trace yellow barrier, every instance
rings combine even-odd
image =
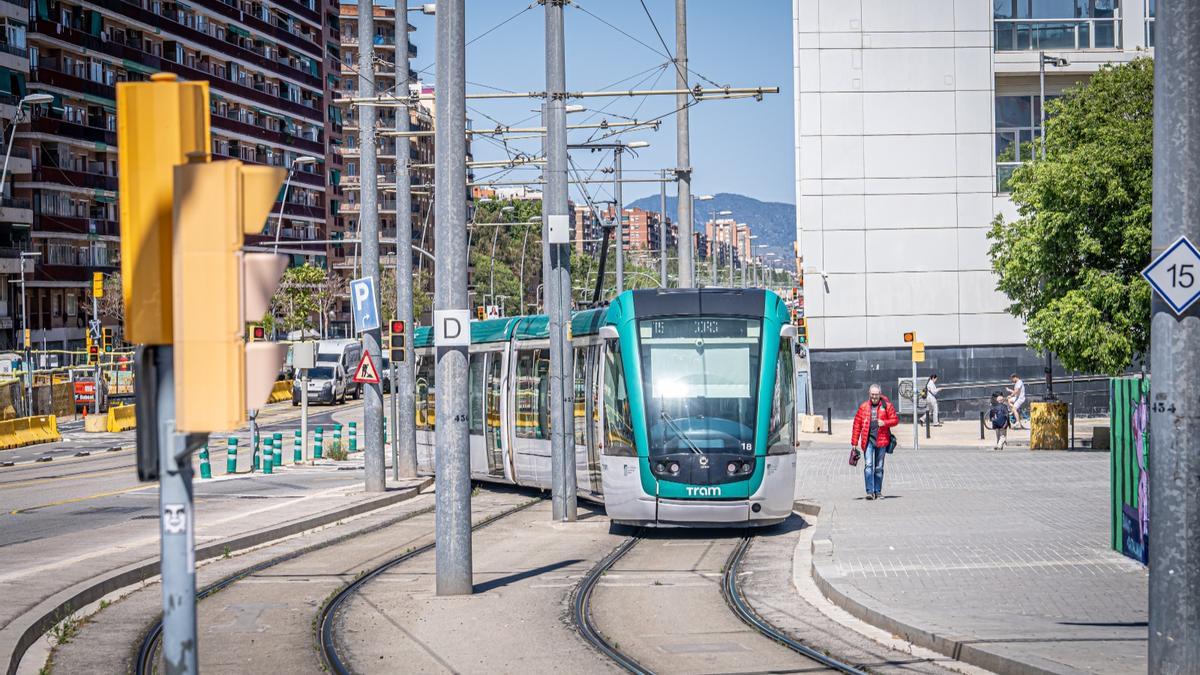
[[[56,416],[48,415],[13,419],[0,422],[0,449],[9,449],[39,443],[56,441],[61,439],[57,426]]]
[[[126,405],[124,406],[109,407],[106,428],[108,432],[118,432],[136,428],[135,405]]]
[[[271,393],[268,399],[267,403],[274,403],[292,400],[293,382],[290,380],[281,380],[275,382]]]

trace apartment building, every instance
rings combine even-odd
[[[22,265],[26,265],[26,273],[32,273],[32,263],[22,259],[21,253],[28,248],[33,216],[30,200],[14,198],[12,175],[26,175],[30,173],[30,157],[28,145],[18,141],[8,148],[13,130],[12,125],[29,114],[28,107],[20,105],[22,98],[28,94],[27,80],[29,68],[27,37],[29,15],[28,0],[0,0],[0,17],[4,30],[0,34],[0,118],[5,122],[0,128],[0,144],[8,155],[8,171],[3,180],[3,192],[0,196],[0,349],[12,348],[16,344],[20,318],[20,287],[11,281],[19,280]]]
[[[396,158],[395,137],[377,135],[378,184],[395,185],[397,161],[409,161],[412,190],[411,220],[413,244],[426,251],[433,252],[432,194],[434,151],[432,107],[423,102],[408,109],[410,130],[427,134],[410,138],[408,159]],[[358,116],[356,107],[344,106],[342,114],[345,121],[343,143],[338,151],[344,162],[344,171],[341,176],[341,218],[334,228],[333,239],[354,239],[358,237],[359,200],[361,181]],[[376,92],[407,96],[408,92],[397,92],[397,30],[406,28],[410,32],[417,30],[391,7],[373,6]],[[340,96],[358,96],[358,5],[342,3],[339,10],[341,37],[341,59],[337,88]],[[381,237],[395,240],[397,207],[394,188],[384,187],[377,193]],[[330,257],[334,269],[348,277],[357,276],[360,248],[355,244],[339,245],[330,247]],[[396,114],[405,114],[398,107],[377,107],[377,133],[395,129]],[[348,299],[331,326],[342,334],[350,334]],[[393,269],[396,263],[394,244],[382,244],[380,262],[385,270]],[[416,72],[409,70],[410,92],[419,93],[429,89],[418,81]],[[417,56],[416,46],[409,40],[407,56],[411,59]],[[411,252],[415,268],[419,263],[420,252]]]
[[[814,393],[817,406],[833,406],[835,414],[848,414],[870,379],[890,388],[911,368],[902,333],[913,330],[928,347],[924,371],[937,370],[943,383],[1000,381],[1013,372],[1025,373],[1035,395],[1044,357],[1026,349],[1023,322],[1009,314],[991,271],[986,234],[995,216],[1017,217],[1006,187],[1013,168],[1031,157],[1041,131],[1040,69],[1045,68],[1045,97],[1050,98],[1087,79],[1104,65],[1153,54],[1155,1],[1143,0],[794,0],[797,237],[806,279],[805,308],[809,322]]]
[[[15,138],[14,156],[28,157],[24,163],[10,163],[11,198],[15,205],[27,205],[32,217],[24,237],[11,236],[7,243],[35,254],[26,283],[33,342],[48,347],[81,347],[90,310],[91,273],[113,274],[119,270],[119,237],[117,180],[116,83],[147,80],[154,72],[172,72],[184,79],[210,81],[213,156],[287,168],[291,171],[286,203],[278,204],[264,234],[246,237],[248,246],[288,253],[297,261],[324,262],[324,245],[306,245],[304,241],[325,239],[331,215],[327,144],[332,122],[328,105],[332,84],[324,76],[329,37],[336,33],[336,5],[330,0],[196,0],[188,4],[147,0],[133,3],[122,0],[35,0],[24,11],[28,60],[25,93],[51,96],[48,104],[28,106]],[[6,74],[10,96],[17,96],[20,79],[10,63],[0,65],[15,72]],[[18,20],[6,14],[11,45]]]

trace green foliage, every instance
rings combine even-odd
[[[327,285],[329,275],[325,269],[309,264],[289,268],[284,272],[279,289],[272,299],[271,307],[263,322],[269,333],[277,328],[286,332],[297,330],[315,329],[321,309],[321,296]]]
[[[1026,163],[1014,171],[1010,185],[1020,218],[1008,224],[998,215],[989,232],[991,264],[999,279],[998,289],[1012,301],[1008,311],[1025,319],[1030,348],[1055,352],[1065,366],[1076,371],[1120,373],[1148,350],[1150,289],[1139,273],[1149,261],[1151,240],[1153,60],[1144,57],[1123,65],[1104,67],[1090,82],[1047,104],[1046,159]]]
[[[323,454],[325,458],[335,461],[345,461],[348,457],[348,453],[347,446],[343,440],[331,440],[323,449]]]

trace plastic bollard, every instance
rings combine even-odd
[[[322,426],[317,426],[315,430],[314,443],[314,459],[323,459],[322,436]]]
[[[348,439],[349,449],[348,451],[352,453],[357,451],[357,425],[355,421],[349,422]]]
[[[298,428],[294,433],[294,455],[293,460],[295,464],[303,464],[303,455],[301,431]]]
[[[251,471],[252,473],[260,469],[261,456],[260,449],[261,437],[254,435],[251,436],[252,451]]]
[[[237,437],[229,436],[227,442],[227,466],[226,470],[228,475],[236,474],[237,468]]]
[[[273,440],[271,437],[267,437],[264,441],[264,446],[262,456],[262,469],[264,474],[272,474],[273,472],[274,458],[273,447]]]
[[[200,464],[200,475],[201,479],[211,479],[212,475],[211,471],[210,458],[208,446],[206,442],[199,454]]]
[[[274,451],[274,456],[273,461],[275,467],[282,467],[283,465],[282,457],[283,437],[282,432],[275,432],[273,435],[273,442],[272,446]]]

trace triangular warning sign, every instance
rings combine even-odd
[[[381,381],[377,370],[370,356],[369,352],[364,351],[360,362],[356,369],[353,380],[360,383],[379,384]]]

